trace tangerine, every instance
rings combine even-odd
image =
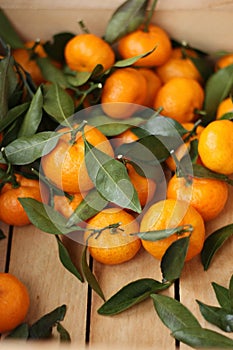
[[[228,53],[230,54],[226,54],[219,58],[216,63],[215,68],[217,70],[221,69],[233,64],[233,53]]]
[[[233,102],[231,97],[229,97],[223,100],[222,100],[218,106],[216,114],[216,119],[220,119],[224,114],[229,113],[233,113]]]
[[[30,302],[29,293],[26,286],[20,281],[17,277],[10,273],[0,273],[0,333],[10,332],[18,326],[24,321],[29,309]]]
[[[205,228],[204,221],[202,217],[195,208],[182,201],[171,199],[165,199],[154,204],[145,212],[140,225],[140,231],[143,232],[161,230],[182,226],[191,225],[193,229],[193,231],[190,237],[190,241],[185,261],[190,260],[201,252],[204,243],[205,235]],[[161,260],[169,246],[176,240],[189,235],[189,231],[182,234],[175,233],[164,239],[153,241],[142,240],[142,244],[146,251],[159,260]]]
[[[147,88],[146,97],[144,102],[143,105],[147,107],[152,108],[153,106],[154,100],[157,93],[162,84],[161,80],[157,74],[151,69],[147,68],[139,68],[138,70],[142,73],[146,80],[147,84]]]
[[[88,220],[87,227],[88,231],[85,232],[84,237],[87,242],[89,251],[92,257],[96,260],[102,263],[111,265],[123,263],[132,259],[138,252],[141,246],[141,243],[139,238],[130,234],[138,233],[139,226],[136,220],[133,216],[122,209],[116,208],[106,208],[92,218]],[[93,235],[90,234],[91,231],[105,228],[109,225],[120,224],[120,226],[116,228],[112,228],[104,229],[101,233]]]

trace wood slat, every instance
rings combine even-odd
[[[67,312],[64,320],[62,323],[70,333],[72,341],[77,344],[85,345],[86,325],[87,284],[81,282],[64,268],[59,259],[57,244],[54,236],[40,231],[32,225],[21,228],[14,228],[11,252],[9,271],[17,276],[25,283],[29,290],[31,302],[31,304],[27,320],[30,324],[62,304],[67,304]]]
[[[5,239],[0,240],[0,272],[5,272],[7,261],[7,257],[8,239],[8,235],[9,227],[0,222],[0,228],[3,232],[6,237]]]
[[[95,346],[99,344],[103,344],[103,346],[110,347],[115,346],[119,348],[142,349],[150,348],[157,349],[175,349],[174,339],[170,335],[170,333],[160,320],[157,315],[154,309],[152,300],[148,300],[120,314],[111,317],[99,315],[96,310],[102,305],[102,300],[95,294],[93,294],[92,301],[90,331],[90,345]],[[143,250],[141,250],[136,258],[126,263],[115,266],[108,266],[97,263],[94,263],[94,271],[107,299],[128,283],[137,279],[149,277],[161,281],[161,273],[158,260],[156,260]],[[167,295],[174,296],[174,290],[172,286],[165,292]]]

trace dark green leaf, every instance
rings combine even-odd
[[[229,112],[224,114],[218,119],[222,120],[223,119],[232,120],[233,118],[233,112]]]
[[[214,289],[215,294],[219,304],[221,307],[227,310],[231,310],[230,303],[229,293],[228,289],[218,284],[213,282],[212,285]]]
[[[23,137],[19,138],[12,142],[4,148],[6,156],[10,163],[17,165],[22,165],[29,164],[33,162],[42,156],[50,152],[56,145],[58,141],[61,134],[53,132],[46,131],[44,132],[38,133],[30,137]],[[0,162],[5,163],[4,157],[0,153]]]
[[[123,3],[113,14],[107,25],[105,33],[104,38],[107,42],[112,43],[120,38],[125,35],[131,32],[139,27],[139,25],[143,23],[145,19],[145,15],[148,3],[148,1],[144,0],[128,0]]]
[[[182,231],[188,227],[184,226],[178,226],[178,227],[161,230],[150,231],[142,232],[138,232],[136,235],[142,239],[146,241],[156,241],[167,238],[174,234],[178,234],[182,232],[184,232]]]
[[[233,314],[231,314],[226,310],[222,308],[208,305],[201,302],[197,300],[197,302],[199,306],[200,311],[202,315],[209,323],[213,324],[221,329],[226,332],[232,332],[233,330]]]
[[[232,90],[233,84],[233,64],[221,69],[216,72],[208,79],[205,88],[205,93],[204,110],[206,111],[206,115],[203,121],[206,124],[215,119],[217,109],[220,102],[228,96]]]
[[[152,294],[151,297],[153,300],[155,309],[162,322],[173,332],[184,328],[185,329],[188,327],[195,327],[201,330],[201,327],[198,321],[190,311],[182,304],[178,301],[170,297],[164,295]]]
[[[78,271],[76,267],[73,263],[68,251],[63,243],[60,238],[56,235],[56,240],[58,245],[59,253],[59,257],[61,262],[65,268],[75,276],[82,282],[84,282],[83,278],[79,271]]]
[[[36,61],[40,69],[45,80],[53,83],[58,85],[62,88],[64,89],[70,87],[70,86],[63,71],[55,66],[48,57],[38,57],[37,56]]]
[[[5,339],[27,339],[29,335],[29,328],[28,324],[24,323],[22,323],[7,335]]]
[[[20,129],[18,135],[18,137],[29,136],[31,136],[35,134],[41,121],[42,117],[43,96],[42,93],[41,89],[39,86],[36,93],[33,97],[31,101],[30,106],[24,118]]]
[[[57,325],[57,330],[60,336],[60,341],[63,342],[71,342],[71,338],[67,330],[62,326],[60,322],[58,322]]]
[[[130,180],[125,166],[120,162],[109,156],[98,149],[94,147],[86,140],[84,140],[85,146],[85,161],[89,176],[92,180],[100,194],[107,200],[116,204],[122,207],[127,208],[139,213],[141,212],[141,208],[137,193]]]
[[[132,282],[128,284],[121,289],[108,300],[98,309],[98,313],[102,315],[114,315],[124,311],[137,304],[143,301],[149,297],[151,293],[156,293],[166,289],[170,286],[170,283],[162,283],[153,279],[149,278],[144,278]]]
[[[67,82],[68,81],[70,85],[77,87],[81,86],[88,82],[88,80],[92,80],[94,78],[99,77],[103,74],[104,70],[103,66],[101,64],[97,64],[93,70],[92,72],[81,72],[71,71],[72,75],[68,70],[67,78]]]
[[[167,117],[159,116],[156,113],[155,116],[150,118],[145,124],[141,125],[142,129],[147,131],[149,134],[157,136],[175,138],[173,139],[178,139],[178,145],[181,141],[181,137],[185,135],[187,133],[187,129],[186,129],[179,123],[175,120]],[[175,144],[173,146],[175,149]]]
[[[233,235],[233,224],[229,224],[217,230],[206,238],[201,254],[201,260],[205,271],[206,270],[207,270],[216,252],[220,249],[227,239]]]
[[[68,228],[66,226],[67,220],[65,217],[48,205],[40,202],[32,198],[19,198],[19,200],[27,214],[32,224],[41,230],[45,232],[58,235],[59,234],[66,234],[78,231],[82,230],[77,226],[73,226]]]
[[[82,256],[82,267],[83,273],[90,287],[105,301],[105,298],[102,290],[95,276],[92,272],[87,262],[87,246],[85,246]]]
[[[213,66],[210,61],[205,58],[207,57],[195,57],[189,56],[189,58],[193,63],[199,72],[204,81],[205,82],[214,72]]]
[[[155,48],[149,51],[142,54],[138,55],[125,59],[117,61],[113,66],[113,67],[118,68],[122,68],[130,66],[137,62],[140,59],[147,56],[155,50],[156,50],[156,46]]]
[[[203,178],[218,179],[216,180],[224,181],[232,185],[233,185],[233,181],[227,176],[226,175],[214,172],[203,166],[199,164],[193,164],[193,169],[192,173],[194,177]]]
[[[67,222],[67,227],[69,227],[86,220],[92,217],[105,208],[108,203],[98,192],[96,189],[94,189],[88,192],[88,193],[69,218]]]
[[[233,275],[232,275],[230,280],[229,287],[229,291],[230,307],[233,314]]]
[[[74,111],[74,103],[70,95],[62,88],[57,84],[52,84],[46,88],[44,95],[44,103],[43,107],[47,113],[55,119],[58,123],[62,124],[66,123],[67,118],[73,115]]]
[[[165,280],[172,281],[177,279],[180,277],[184,264],[188,249],[189,245],[190,237],[184,237],[175,241],[169,246],[161,260],[161,269],[163,277]]]
[[[64,50],[67,43],[67,42],[73,38],[75,34],[67,32],[63,32],[53,35],[52,40],[53,41],[48,41],[43,44],[43,47],[46,52],[50,58],[56,61],[63,63],[65,62],[64,54]]]
[[[24,114],[27,110],[29,108],[30,104],[29,102],[25,102],[25,103],[18,105],[9,110],[8,111],[5,117],[1,120],[0,121],[0,132],[1,132],[7,127],[11,124],[18,118]]]
[[[0,240],[6,238],[6,237],[2,230],[0,230]]]
[[[191,327],[187,328],[185,328],[174,331],[172,334],[176,339],[194,348],[211,348],[211,349],[215,348],[219,350],[220,349],[230,348],[231,350],[233,347],[233,340],[221,334],[211,330],[203,328]]]
[[[51,336],[52,328],[56,325],[58,321],[62,321],[64,319],[66,312],[66,305],[62,305],[49,313],[43,316],[30,327],[29,332],[29,339],[46,339],[50,337]]]
[[[13,25],[8,18],[2,9],[0,9],[0,24],[1,22],[0,29],[0,37],[8,44],[14,49],[17,48],[23,48],[23,42],[19,36]]]

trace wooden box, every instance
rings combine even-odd
[[[1,226],[8,238],[0,241],[0,271],[8,271],[19,277],[29,288],[31,303],[27,321],[31,323],[61,304],[66,304],[68,309],[63,324],[70,333],[72,340],[71,348],[83,349],[88,345],[92,350],[110,348],[114,349],[176,349],[176,343],[155,312],[151,299],[121,314],[111,317],[99,316],[96,311],[102,302],[100,298],[89,290],[86,283],[82,284],[62,266],[59,260],[56,241],[53,236],[40,231],[31,225],[20,228]],[[46,0],[1,0],[0,4],[21,36],[26,40],[39,38],[47,41],[53,34],[63,31],[79,32],[78,20],[84,20],[91,32],[101,35],[113,11],[121,4],[122,0],[89,1],[73,0],[62,1],[58,0],[50,3]],[[233,2],[216,0],[177,1],[159,0],[153,21],[164,28],[173,38],[186,41],[193,46],[209,52],[220,50],[232,51],[233,9]],[[170,287],[164,294],[176,297],[194,313],[203,326],[217,330],[202,318],[195,300],[198,299],[209,305],[217,305],[211,282],[215,282],[227,287],[233,271],[233,236],[217,254],[209,271],[204,271],[199,256],[186,264],[178,285]],[[119,266],[105,266],[94,262],[93,270],[99,281],[107,298],[127,283],[138,278],[149,277],[161,280],[160,264],[142,250],[136,259]],[[228,201],[223,213],[218,218],[206,224],[207,234],[222,226],[233,222],[233,188],[231,187]],[[78,246],[67,238],[67,246],[74,258],[78,255]],[[2,349],[27,348],[25,344],[18,343],[8,344],[1,342]],[[63,348],[56,342],[45,345],[50,349]],[[27,346],[32,349],[38,349],[46,344],[34,343]],[[188,346],[180,343],[179,348],[185,350]]]

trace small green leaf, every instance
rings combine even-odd
[[[10,163],[17,165],[22,165],[29,164],[33,162],[42,156],[50,152],[56,145],[61,135],[60,133],[51,132],[46,130],[45,132],[41,132],[31,136],[32,137],[21,137],[13,141],[4,148],[6,156]],[[5,163],[4,158],[1,152],[0,157],[0,162]]]
[[[211,330],[203,328],[191,327],[185,327],[185,328],[177,330],[175,330],[172,334],[177,340],[186,344],[196,349],[197,348],[209,348],[213,349],[215,348],[219,350],[220,349],[230,348],[231,350],[233,347],[233,340],[221,334]]]
[[[123,3],[113,14],[107,25],[105,32],[104,38],[107,42],[112,43],[120,38],[125,35],[131,32],[139,27],[139,25],[143,23],[145,19],[146,10],[148,5],[148,0],[128,0]]]
[[[98,310],[98,313],[102,315],[114,315],[120,313],[141,302],[145,300],[149,297],[151,293],[156,293],[166,289],[172,284],[168,283],[162,283],[153,279],[149,278],[142,278],[144,279],[139,279],[135,281],[131,282],[122,288],[102,305]]]
[[[43,48],[50,58],[56,61],[63,63],[65,62],[64,53],[64,49],[68,41],[72,39],[73,38],[75,34],[68,32],[61,32],[54,35],[53,36],[51,41],[47,41],[43,44]]]
[[[42,92],[41,89],[39,86],[36,93],[33,97],[28,110],[24,118],[18,134],[18,137],[29,136],[31,136],[35,134],[38,128],[42,118],[43,94],[42,96]]]
[[[108,203],[98,192],[96,189],[94,189],[88,192],[88,193],[69,218],[66,226],[69,227],[86,220],[92,217],[105,208]]]
[[[187,226],[178,226],[178,227],[161,230],[149,231],[144,232],[140,232],[136,233],[137,236],[146,241],[156,241],[170,237],[171,235],[180,233]]]
[[[8,44],[14,49],[17,48],[23,48],[24,46],[23,42],[7,16],[4,12],[3,9],[0,9],[0,24],[1,22],[0,29],[0,37]]]
[[[66,305],[61,305],[63,306],[58,307],[52,311],[47,314],[43,316],[30,327],[29,332],[29,339],[46,339],[50,337],[51,336],[52,328],[56,325],[58,321],[63,321],[64,318],[66,313]]]
[[[181,274],[184,264],[188,249],[189,245],[190,237],[183,237],[173,242],[168,248],[162,258],[161,263],[161,269],[164,280],[169,281],[173,281],[179,278]]]
[[[125,208],[131,209],[136,212],[141,213],[141,208],[137,193],[130,180],[125,166],[120,162],[109,156],[101,151],[97,148],[93,147],[86,139],[84,139],[85,149],[85,160],[88,173],[100,194],[108,201],[112,202]]]
[[[209,77],[205,86],[205,94],[204,109],[206,112],[206,117],[202,121],[206,124],[215,119],[217,109],[221,101],[229,95],[232,90],[233,86],[233,64],[226,67],[221,69],[220,69]]]
[[[69,342],[69,343],[71,342],[71,338],[67,330],[62,326],[60,322],[57,322],[57,330],[60,336],[60,341],[63,342]]]
[[[198,300],[197,301],[200,311],[202,315],[209,323],[213,324],[221,329],[226,332],[232,332],[233,330],[233,314],[222,308],[208,305],[203,303]]]
[[[0,133],[17,119],[23,115],[27,110],[29,108],[30,104],[29,102],[26,102],[22,104],[16,106],[11,109],[9,109],[5,117],[1,120],[0,121]]]
[[[66,78],[66,76],[61,69],[57,68],[51,61],[48,57],[38,57],[37,56],[36,61],[40,69],[45,80],[52,83],[59,85],[60,87],[64,89],[70,87],[70,86]]]
[[[29,328],[28,324],[24,323],[22,323],[7,335],[5,339],[28,339],[29,333]]]
[[[184,328],[185,329],[189,327],[193,327],[197,328],[201,331],[201,327],[198,321],[192,313],[182,304],[178,301],[170,297],[164,295],[152,294],[151,297],[153,300],[155,309],[162,322],[173,332]]]
[[[90,287],[105,301],[105,298],[102,290],[95,276],[92,272],[87,262],[87,247],[86,245],[82,254],[82,267],[83,273]]]
[[[214,282],[213,281],[212,285],[217,299],[220,306],[225,309],[230,311],[231,309],[230,305],[229,290],[226,288]]]
[[[75,87],[78,87],[83,85],[89,81],[89,80],[93,80],[95,78],[100,78],[104,72],[104,69],[102,65],[101,64],[97,64],[94,69],[90,72],[84,72],[68,71],[66,76],[69,83],[71,85]],[[80,93],[82,92],[81,90]]]
[[[46,112],[55,119],[58,123],[62,124],[67,123],[67,118],[73,115],[74,111],[74,103],[70,95],[62,88],[57,84],[52,84],[45,89],[44,98],[44,102],[43,107]]]
[[[229,224],[217,230],[207,237],[204,243],[204,245],[201,254],[201,260],[205,271],[206,270],[207,270],[214,256],[219,249],[220,249],[227,239],[233,235],[233,224]]]
[[[42,231],[56,235],[61,234],[67,234],[72,232],[76,232],[82,230],[78,226],[74,226],[67,228],[66,226],[67,220],[65,217],[48,205],[40,202],[32,198],[18,198],[23,207],[27,214],[31,223]]]
[[[75,276],[82,282],[84,282],[84,280],[81,274],[73,263],[68,251],[59,237],[56,235],[55,237],[58,245],[59,253],[60,260],[64,267]]]
[[[226,175],[214,172],[203,166],[199,164],[193,164],[193,169],[192,173],[194,177],[201,178],[205,178],[216,179],[222,181],[224,181],[231,185],[233,185],[233,181],[227,176]]]
[[[156,47],[151,50],[142,54],[131,57],[126,59],[120,60],[114,63],[115,64],[111,67],[119,68],[123,68],[128,67],[132,65],[138,61],[140,59],[147,56],[153,52],[155,49],[156,51]]]

